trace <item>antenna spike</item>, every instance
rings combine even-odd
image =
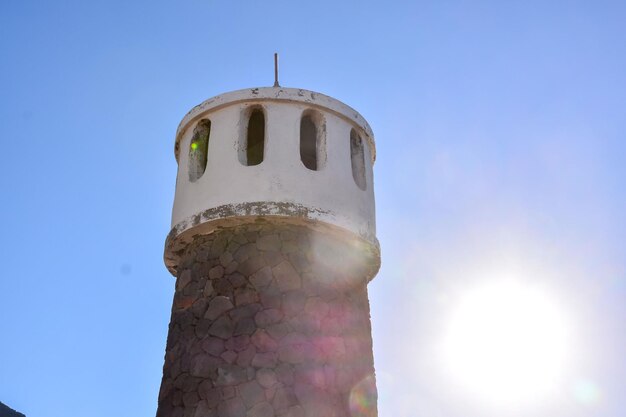
[[[275,75],[274,87],[280,87],[278,79],[278,53],[274,53],[274,77]]]

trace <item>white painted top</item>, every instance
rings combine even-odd
[[[312,225],[322,224],[359,237],[377,247],[372,169],[375,158],[375,145],[372,131],[365,119],[355,110],[339,101],[319,93],[293,88],[270,87],[240,90],[214,97],[193,108],[183,119],[177,130],[175,152],[179,164],[172,220],[172,230],[168,241],[198,229],[209,230],[224,222],[235,221],[241,222],[259,216],[300,220]],[[320,117],[321,131],[325,133],[325,157],[317,171],[306,168],[300,159],[300,121],[304,111],[314,111]],[[265,115],[265,136],[264,159],[259,165],[245,166],[240,161],[239,155],[246,142],[248,117],[251,108],[262,108]],[[207,165],[204,174],[194,182],[189,181],[190,146],[195,126],[203,119],[211,120]],[[352,128],[362,138],[365,173],[365,190],[360,189],[353,178],[350,137]]]

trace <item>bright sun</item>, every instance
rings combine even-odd
[[[548,393],[556,386],[563,367],[567,349],[567,338],[565,322],[558,307],[545,293],[527,286],[510,282],[494,284],[469,292],[461,299],[447,329],[444,351],[446,366],[458,381],[474,394],[495,403],[514,403],[535,400]]]

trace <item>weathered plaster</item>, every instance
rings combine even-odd
[[[210,98],[192,108],[184,117],[176,131],[175,154],[177,161],[179,157],[179,143],[185,131],[191,124],[195,124],[204,114],[215,111],[224,107],[244,102],[265,101],[272,101],[304,103],[311,107],[319,108],[331,112],[353,124],[364,133],[364,140],[368,141],[372,150],[371,157],[372,164],[375,160],[375,144],[373,132],[366,119],[354,109],[347,105],[333,98],[323,94],[303,89],[276,87],[265,87],[261,88],[249,88],[226,93]]]

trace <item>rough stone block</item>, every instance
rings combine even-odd
[[[250,243],[249,242],[244,233],[237,233],[232,236],[232,240],[240,244],[240,245],[244,245],[248,243]]]
[[[301,406],[297,405],[293,406],[292,406],[278,414],[277,413],[277,417],[307,417],[304,410]],[[321,416],[314,416],[317,417],[323,417]],[[339,417],[340,415],[335,416]]]
[[[245,406],[240,398],[233,398],[223,402],[218,405],[218,415],[221,417],[246,417],[246,410]]]
[[[278,350],[279,358],[282,362],[294,364],[300,363],[306,360],[310,360],[315,359],[314,348],[313,346],[306,338],[299,334],[291,333],[282,339]]]
[[[235,291],[235,305],[239,306],[247,304],[256,303],[259,297],[257,291],[251,289],[245,288],[240,288]]]
[[[262,256],[255,256],[250,258],[242,263],[240,263],[237,269],[241,273],[246,276],[250,276],[262,268],[266,265],[265,261]]]
[[[266,400],[271,403],[272,399],[273,400],[277,387],[278,386],[274,386],[276,387],[266,388],[265,391]]]
[[[236,261],[232,261],[225,269],[225,274],[231,274],[236,271],[239,265],[240,264]]]
[[[262,268],[250,276],[250,283],[256,288],[263,288],[270,284],[273,278],[272,271],[270,265]]]
[[[310,270],[310,265],[308,259],[300,252],[293,252],[288,254],[289,261],[294,267],[298,272],[302,273],[306,272]]]
[[[297,400],[293,392],[289,389],[285,387],[281,387],[276,389],[276,391],[272,403],[273,408],[277,411],[284,410],[291,406],[296,404]]]
[[[263,352],[274,351],[278,348],[278,344],[265,330],[261,329],[256,329],[250,340],[259,352]]]
[[[231,350],[230,350],[223,353],[220,356],[225,362],[229,364],[233,364],[235,361],[237,357],[237,353]]]
[[[247,367],[251,364],[255,354],[256,354],[256,349],[252,344],[245,349],[239,352],[238,355],[236,363],[240,366],[243,367]]]
[[[300,288],[301,286],[301,282],[300,277],[298,273],[288,261],[284,261],[272,268],[272,272],[274,277],[274,282],[277,287],[280,291],[288,291]]]
[[[253,318],[262,308],[261,304],[256,303],[248,304],[239,306],[235,308],[229,312],[229,315],[235,322],[244,318]]]
[[[213,282],[213,286],[215,290],[216,295],[225,296],[230,299],[233,300],[233,295],[232,293],[234,288],[230,281],[225,277],[223,277],[214,281]]]
[[[225,343],[225,348],[229,350],[233,350],[239,352],[245,349],[249,346],[250,342],[250,337],[247,335],[239,335],[228,339]]]
[[[209,405],[206,401],[200,401],[197,405],[194,412],[193,417],[217,417],[216,412],[216,410],[210,406]]]
[[[190,375],[197,377],[208,378],[215,375],[217,368],[221,363],[220,360],[212,356],[204,354],[206,355],[197,355],[192,359],[191,364]]]
[[[279,341],[293,330],[291,328],[287,323],[281,322],[267,327],[267,332],[274,340]]]
[[[210,250],[208,256],[211,258],[219,257],[221,253],[223,253],[226,248],[228,244],[228,241],[226,236],[217,236],[213,241],[210,247]]]
[[[287,386],[293,385],[294,380],[294,374],[293,367],[286,363],[281,363],[275,368],[277,377],[281,383]]]
[[[267,368],[272,368],[276,366],[277,360],[277,356],[275,352],[257,352],[254,357],[251,364],[255,367],[260,368],[266,367]]]
[[[230,252],[223,252],[219,257],[220,264],[225,268],[232,262],[234,258]]]
[[[265,400],[265,393],[262,387],[258,383],[257,381],[253,380],[252,381],[246,382],[238,386],[239,393],[246,407],[250,408],[255,405]]]
[[[193,314],[196,318],[200,318],[204,316],[205,313],[208,306],[209,302],[206,298],[202,298],[198,300],[192,305],[191,310]]]
[[[176,309],[185,309],[191,306],[198,298],[198,296],[194,294],[192,295],[186,296],[181,293],[177,293],[175,296],[174,301],[174,305]]]
[[[246,285],[248,281],[247,280],[243,275],[237,272],[232,273],[228,275],[228,280],[231,284],[234,289],[242,287]]]
[[[256,405],[247,412],[247,417],[274,417],[274,409],[268,402],[263,402]]]
[[[302,290],[298,290],[288,292],[283,295],[282,306],[283,306],[282,311],[287,316],[293,316],[297,314],[302,311],[304,307],[306,302],[307,296]]]
[[[197,392],[190,392],[183,394],[183,403],[186,408],[193,407],[198,403],[199,399]]]
[[[297,244],[293,241],[284,241],[282,244],[282,252],[285,253],[291,253],[295,252],[299,250]]]
[[[204,277],[208,276],[209,269],[213,266],[210,263],[206,262],[198,262],[193,264],[191,271],[192,271],[192,280],[196,281],[199,280]]]
[[[207,334],[212,322],[210,320],[206,319],[202,319],[197,322],[195,329],[195,332],[196,336],[200,339],[205,337]]]
[[[256,250],[256,245],[252,243],[248,243],[238,248],[233,254],[235,260],[240,263],[244,262],[250,258],[258,255],[257,248]]]
[[[265,251],[276,251],[280,250],[281,246],[281,242],[280,237],[274,234],[266,235],[261,237],[257,239],[256,243],[257,249]]]
[[[213,383],[217,386],[230,386],[237,385],[247,380],[247,374],[246,370],[236,365],[222,364],[217,369],[217,377]]]
[[[310,335],[316,332],[320,329],[321,321],[314,316],[310,316],[302,312],[286,320],[293,330],[295,332],[306,335]]]
[[[215,280],[221,278],[224,274],[224,267],[220,265],[217,265],[209,270],[209,277],[211,280]]]
[[[227,316],[222,316],[214,322],[211,326],[208,331],[209,334],[220,338],[225,340],[229,338],[233,335],[234,329],[234,325],[231,319]]]
[[[214,289],[211,281],[209,280],[208,280],[205,285],[203,291],[203,293],[204,297],[208,297],[212,295],[214,291]]]
[[[192,279],[192,275],[191,271],[187,269],[182,271],[179,276],[176,283],[176,287],[177,291],[183,290],[191,281]]]
[[[247,231],[247,233],[244,229],[242,232],[246,238],[248,242],[253,243],[255,243],[258,237],[258,233],[255,231]]]
[[[285,258],[280,251],[269,251],[265,252],[264,257],[267,263],[270,267],[272,267],[276,265],[285,260]]]
[[[224,341],[218,338],[214,337],[207,337],[201,341],[201,346],[204,351],[214,356],[219,356],[224,350]]]
[[[183,398],[183,392],[177,390],[176,392],[175,390],[172,396],[172,405],[177,407],[183,405],[182,396]]]
[[[213,387],[211,381],[207,379],[200,384],[198,388],[198,393],[201,399],[205,400],[208,406],[212,408],[216,406],[219,402],[221,400],[221,396],[219,388]]]
[[[282,300],[283,296],[281,292],[276,289],[272,287],[270,287],[263,290],[260,294],[261,304],[266,308],[270,308],[281,309],[282,305]]]
[[[327,386],[326,381],[323,364],[307,362],[308,363],[302,363],[294,366],[294,379],[296,382],[300,382],[320,388],[324,388]]]
[[[232,386],[225,386],[220,389],[221,394],[221,399],[227,399],[234,398],[236,395],[236,388]]]
[[[195,377],[191,376],[189,377],[184,379],[183,383],[182,384],[182,391],[186,393],[187,392],[197,391],[198,385],[202,382],[203,378]]]
[[[332,402],[331,396],[323,389],[304,383],[296,381],[294,384],[294,392],[299,403],[306,409],[315,407],[319,410],[319,415],[327,415],[321,409],[321,407],[330,405]]]
[[[279,381],[274,370],[267,368],[261,368],[256,373],[256,378],[260,385],[266,388],[270,388],[274,386]]]
[[[228,297],[222,296],[217,296],[210,302],[207,310],[204,317],[210,320],[214,320],[224,313],[234,308],[232,301]]]
[[[319,297],[311,297],[306,300],[304,309],[306,313],[319,319],[323,319],[328,313],[330,308],[328,304],[323,300]]]
[[[253,318],[247,317],[237,321],[233,335],[249,335],[253,334],[256,328]]]
[[[259,328],[265,328],[273,324],[280,322],[283,317],[282,312],[278,309],[272,308],[260,311],[256,314],[254,318],[256,323]]]

